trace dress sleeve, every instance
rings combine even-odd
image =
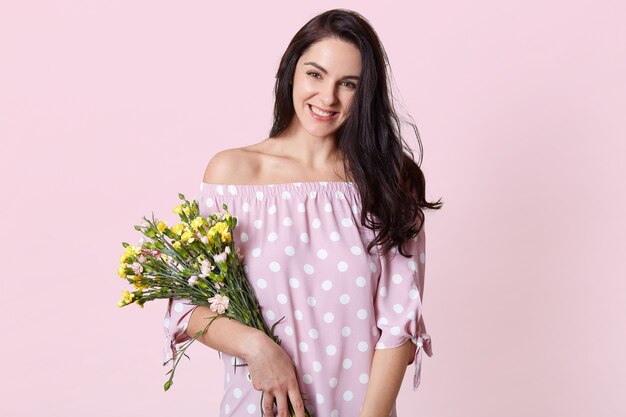
[[[415,367],[414,374],[413,389],[416,390],[420,383],[422,355],[423,349],[430,358],[432,354],[431,339],[426,330],[422,313],[422,301],[424,284],[425,260],[425,234],[423,226],[419,234],[415,238],[407,240],[405,248],[410,257],[406,259],[395,247],[381,258],[381,270],[374,302],[377,326],[380,330],[380,336],[375,348],[382,349],[398,347],[410,339],[416,346],[416,352],[409,365],[414,363]]]

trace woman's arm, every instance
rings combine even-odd
[[[359,417],[388,417],[396,400],[407,366],[411,361],[415,353],[416,346],[408,339],[407,342],[397,348],[381,349],[376,349],[374,353],[368,386],[366,394]]]
[[[297,417],[304,417],[304,407],[296,377],[294,364],[288,354],[268,336],[261,331],[235,320],[222,316],[214,320],[205,333],[196,339],[207,346],[230,355],[239,357],[244,359],[248,366],[254,388],[265,393],[263,400],[263,409],[266,415],[273,415],[275,399],[279,415],[288,415],[287,408],[287,398],[291,401]],[[211,318],[216,315],[206,306],[196,306],[189,320],[186,332],[191,337],[205,328]]]

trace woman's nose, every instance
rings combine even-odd
[[[321,100],[324,105],[329,107],[337,101],[335,85],[333,84],[327,83],[322,89],[320,93],[321,97],[322,100]]]

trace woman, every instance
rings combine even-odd
[[[425,179],[418,165],[405,152],[398,119],[388,87],[386,54],[374,30],[362,16],[350,10],[334,9],[316,16],[295,35],[281,59],[276,78],[274,122],[268,138],[251,146],[220,151],[208,163],[198,199],[203,216],[221,209],[224,202],[238,219],[235,239],[244,257],[247,274],[270,326],[282,318],[275,331],[282,341],[280,346],[259,331],[232,320],[215,320],[200,342],[221,352],[226,367],[224,396],[220,416],[272,415],[287,416],[287,401],[291,401],[297,417],[304,417],[304,407],[318,416],[396,416],[395,401],[407,364],[416,363],[414,386],[418,385],[422,349],[433,355],[421,312],[424,272],[424,252],[423,208],[438,209],[442,204],[425,201]],[[172,299],[166,314],[167,347],[174,349],[204,327],[208,318],[214,314],[207,308]]]

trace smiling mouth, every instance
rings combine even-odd
[[[309,108],[313,114],[323,119],[327,119],[331,118],[337,114],[339,112],[331,112],[325,111],[317,107],[310,104],[308,104]]]

